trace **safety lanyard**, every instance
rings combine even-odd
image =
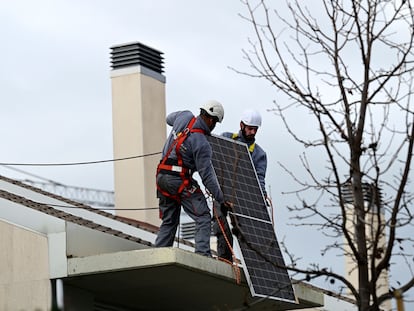
[[[179,174],[182,180],[183,181],[178,190],[176,195],[173,195],[163,190],[157,185],[157,189],[165,196],[170,197],[180,202],[180,194],[190,183],[188,171],[183,165],[182,156],[180,150],[181,150],[181,146],[187,137],[189,133],[197,132],[205,134],[205,132],[201,129],[192,129],[193,126],[196,120],[196,117],[193,117],[190,121],[186,127],[182,132],[178,133],[175,139],[171,144],[167,152],[160,163],[157,168],[157,175],[162,170],[178,171],[176,168],[181,168],[179,171]],[[177,158],[177,166],[165,164],[174,147],[176,152]]]

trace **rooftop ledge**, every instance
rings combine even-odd
[[[97,299],[103,299],[109,302],[121,303],[126,307],[138,307],[143,310],[153,309],[156,305],[156,309],[181,310],[225,310],[249,307],[248,310],[289,310],[323,306],[323,293],[302,283],[293,284],[298,304],[259,297],[252,297],[242,269],[240,267],[241,282],[237,285],[235,268],[229,264],[215,259],[202,256],[189,251],[176,248],[151,248],[149,249],[111,253],[85,257],[68,259],[68,275],[62,280],[65,284],[86,290],[93,293]]]

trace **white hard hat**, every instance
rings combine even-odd
[[[224,117],[224,109],[222,105],[218,101],[212,100],[210,100],[205,103],[204,104],[200,109],[203,109],[209,116],[216,117],[218,118],[218,122],[220,122],[221,123]]]
[[[258,111],[251,109],[247,109],[249,110],[245,110],[242,115],[241,120],[245,125],[250,126],[260,127],[262,122],[262,119],[260,114]]]

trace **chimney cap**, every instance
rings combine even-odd
[[[111,67],[113,70],[127,67],[140,65],[156,72],[162,74],[164,70],[162,52],[152,48],[145,45],[140,42],[131,42],[129,43],[119,44],[111,47]]]

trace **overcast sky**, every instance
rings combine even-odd
[[[266,109],[272,108],[272,89],[263,81],[257,81],[229,70],[229,66],[242,69],[249,67],[241,52],[241,48],[248,48],[247,39],[251,27],[237,15],[245,10],[239,0],[198,2],[192,1],[46,1],[2,1],[0,5],[0,29],[2,41],[0,84],[2,88],[1,99],[3,110],[1,115],[3,150],[0,163],[57,163],[100,160],[112,158],[111,90],[110,71],[110,47],[117,44],[139,41],[164,53],[165,63],[167,113],[179,109],[189,109],[196,113],[203,102],[209,99],[218,99],[225,107],[225,122],[216,128],[216,132],[237,130],[239,117],[243,109],[254,106],[263,114],[265,124],[257,136],[263,147],[274,146],[278,136],[272,135],[273,142],[269,143],[261,139],[266,132],[273,130],[276,119],[271,113],[266,113]],[[92,167],[66,168],[24,168],[35,173],[71,185],[107,189],[113,189],[111,164]],[[268,150],[270,161],[276,160],[277,150]]]
[[[274,91],[265,81],[257,80],[236,73],[228,67],[247,70],[249,65],[243,58],[242,49],[249,48],[248,39],[251,28],[238,14],[245,13],[245,8],[238,0],[198,2],[189,0],[167,1],[115,1],[111,0],[87,1],[62,1],[58,0],[18,1],[2,1],[0,5],[0,33],[2,40],[0,83],[2,112],[0,117],[3,145],[0,163],[64,163],[105,160],[113,158],[112,147],[111,86],[110,73],[110,47],[119,44],[138,41],[164,53],[165,64],[167,112],[184,109],[198,113],[200,105],[209,99],[218,99],[225,107],[225,121],[216,127],[215,133],[238,130],[241,112],[246,108],[256,107],[263,115],[263,125],[257,136],[258,142],[267,151],[269,160],[268,181],[272,195],[276,197],[280,191],[276,162],[289,158],[281,125],[277,118],[267,110],[273,108]],[[42,167],[20,166],[16,168],[68,185],[113,190],[112,163],[84,166]],[[18,173],[0,166],[0,173],[10,176]]]
[[[320,256],[314,249],[314,244],[305,239],[296,227],[287,227],[286,199],[280,193],[291,189],[287,177],[276,163],[280,161],[292,169],[300,165],[297,156],[301,151],[287,135],[279,119],[266,110],[273,108],[272,101],[277,94],[266,81],[257,80],[235,73],[229,67],[248,71],[249,65],[243,57],[242,49],[249,49],[248,38],[252,36],[251,26],[238,15],[246,13],[245,7],[237,0],[216,0],[204,1],[182,0],[87,0],[16,0],[0,2],[0,31],[1,43],[0,100],[2,110],[0,117],[2,144],[0,163],[65,163],[106,160],[113,158],[112,143],[110,60],[110,46],[138,41],[164,53],[165,63],[167,113],[185,108],[197,113],[201,104],[210,98],[220,100],[225,108],[225,120],[215,129],[215,133],[237,130],[242,109],[254,107],[262,113],[263,125],[257,136],[258,142],[268,153],[267,183],[275,205],[276,225],[279,241],[285,236],[294,242],[293,249],[299,249],[310,258]],[[15,166],[33,174],[69,185],[107,190],[113,190],[113,166],[109,164],[40,167],[34,166]],[[11,177],[31,178],[1,166],[0,174]]]

